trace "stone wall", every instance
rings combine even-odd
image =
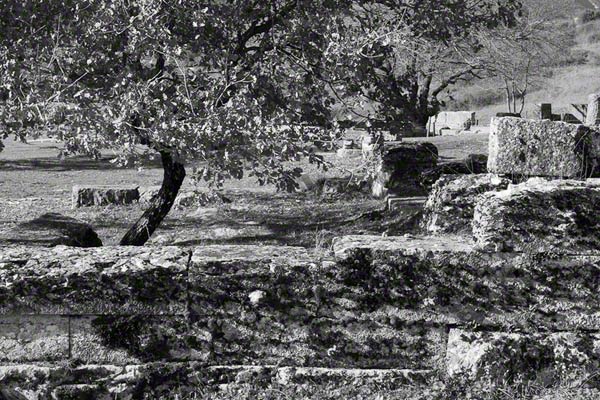
[[[174,247],[35,248],[15,247],[0,250],[0,386],[13,387],[36,398],[70,398],[55,393],[90,391],[92,398],[135,398],[136,390],[146,392],[170,385],[205,385],[248,379],[293,380],[349,377],[395,377],[401,381],[420,379],[437,371],[478,376],[491,370],[497,375],[512,364],[510,358],[500,365],[488,354],[511,338],[512,331],[536,332],[544,337],[543,364],[563,362],[549,356],[559,345],[581,353],[598,342],[600,294],[600,254],[488,253],[457,237],[434,238],[349,236],[334,241],[335,260],[317,260],[301,248],[266,246],[206,246],[188,250]],[[588,351],[585,367],[596,364],[598,354]],[[554,340],[560,332],[578,332],[561,342]],[[526,333],[519,338],[524,343],[536,342]]]

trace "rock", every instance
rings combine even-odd
[[[548,181],[537,177],[520,184],[509,186],[507,190],[482,194],[476,201],[473,223],[473,236],[478,248],[496,251],[548,251],[575,252],[600,250],[600,180],[577,181],[573,180],[557,181]]]
[[[552,369],[557,372],[566,371],[572,371],[575,367],[580,373],[591,367],[598,365],[600,354],[597,350],[600,343],[600,337],[596,334],[554,333],[546,334],[530,334],[495,332],[472,332],[459,329],[451,329],[448,339],[447,354],[447,371],[449,376],[462,375],[474,380],[489,379],[493,382],[507,382],[534,379],[538,373]]]
[[[596,126],[600,124],[600,93],[595,93],[588,96],[588,105],[587,109],[585,125],[590,126]]]
[[[600,160],[600,131],[583,126],[545,120],[528,120],[516,118],[492,118],[489,147],[488,172],[516,176],[544,176],[564,178],[579,178],[592,176],[597,168]]]
[[[252,305],[256,306],[260,305],[260,304],[266,296],[266,292],[265,292],[261,290],[257,290],[252,292],[248,295],[249,300]]]
[[[123,187],[101,186],[86,187],[82,186],[73,186],[72,193],[72,208],[91,206],[122,205],[136,203],[140,197],[139,191],[137,187]]]
[[[504,190],[510,185],[510,180],[490,174],[474,174],[470,175],[442,175],[438,181],[434,184],[424,208],[423,226],[431,233],[471,233],[471,228],[476,198],[481,194],[486,192]]]
[[[438,151],[436,146],[430,143],[385,143],[383,147],[382,152],[372,185],[371,192],[374,197],[379,198],[385,198],[388,194],[393,195],[400,195],[411,196],[424,194],[425,190],[420,183],[420,176],[423,171],[437,166]]]
[[[7,241],[14,243],[26,243],[32,245],[53,247],[54,246],[63,245],[77,247],[98,247],[102,246],[102,242],[96,233],[90,225],[79,220],[56,213],[47,213],[33,220],[20,224],[13,232]]]
[[[211,204],[218,204],[231,203],[231,200],[219,193],[208,190],[204,191],[194,190],[196,191],[186,191],[179,193],[175,200],[174,205],[175,208],[179,208],[194,207],[203,206]]]

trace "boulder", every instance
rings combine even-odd
[[[487,166],[490,173],[503,174],[518,176],[544,176],[566,178],[579,178],[591,176],[598,167],[598,163],[600,159],[600,131],[584,126],[546,120],[528,120],[517,118],[492,118],[489,140],[489,157]]]
[[[124,187],[102,186],[73,186],[72,193],[72,208],[91,206],[122,205],[135,203],[139,200],[140,196],[138,187]]]
[[[13,243],[26,243],[32,245],[53,246],[62,245],[78,247],[98,247],[102,246],[102,242],[96,233],[90,225],[77,219],[66,216],[56,213],[46,213],[35,219],[21,224],[17,227],[9,241]]]
[[[385,143],[382,149],[381,157],[375,173],[375,178],[373,181],[371,191],[373,196],[377,198],[385,198],[388,194],[393,195],[419,195],[425,193],[426,191],[420,182],[422,172],[437,166],[438,152],[437,147],[430,143]]]
[[[506,190],[486,193],[479,196],[476,202],[473,221],[473,234],[475,242],[481,249],[499,251],[549,251],[576,252],[600,250],[600,180],[576,181],[577,180],[550,181],[539,178],[534,178],[520,184],[509,186]]]
[[[434,184],[424,208],[424,215],[423,224],[427,231],[434,233],[450,232],[455,233],[470,233],[476,199],[480,194],[491,191],[505,190],[511,182],[507,179],[490,174],[472,174],[470,175],[442,175],[438,181]]]
[[[483,174],[487,173],[487,155],[481,154],[469,154],[464,160],[445,162],[423,172],[420,177],[420,183],[425,187],[431,187],[442,175],[473,174]]]

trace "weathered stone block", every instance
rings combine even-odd
[[[590,126],[597,126],[600,122],[600,93],[596,93],[588,95],[588,104],[586,116],[585,125]]]
[[[310,261],[304,249],[277,247],[240,246],[211,246],[195,249],[190,270],[190,297],[194,358],[212,363],[233,364],[255,363],[303,366],[375,368],[427,368],[437,364],[444,354],[445,334],[443,329],[423,323],[398,319],[389,320],[372,310],[384,306],[372,303],[372,299],[366,291],[366,277],[343,274],[336,268],[332,271],[323,271],[321,266]],[[358,299],[345,298],[344,293],[360,292]]]
[[[69,341],[68,318],[57,316],[4,316],[0,317],[0,362],[54,361],[66,359],[69,355]]]
[[[465,375],[473,379],[488,379],[497,382],[504,382],[523,379],[533,379],[538,372],[553,370],[561,374],[576,368],[579,372],[590,371],[596,371],[600,363],[600,338],[599,334],[553,333],[530,334],[493,332],[472,332],[459,329],[452,329],[449,334],[447,356],[447,371],[450,376]]]
[[[583,329],[597,330],[600,326],[600,282],[597,271],[600,266],[600,251],[593,255],[559,255],[543,252],[529,254],[511,253],[491,253],[478,251],[465,238],[448,236],[404,237],[350,236],[335,239],[333,244],[338,263],[328,268],[326,276],[335,276],[338,283],[329,289],[328,296],[338,303],[361,310],[363,318],[376,318],[394,321],[420,321],[432,324],[453,325],[473,324],[495,330],[520,328],[532,330]],[[319,281],[328,282],[324,277]],[[370,307],[368,312],[362,307]]]
[[[130,314],[185,314],[187,307],[186,281],[189,253],[177,247],[148,248],[138,247],[105,247],[84,249],[59,246],[52,248],[8,247],[0,249],[0,305],[0,313],[99,314],[109,313]]]
[[[488,172],[493,173],[520,176],[544,176],[566,178],[572,177],[579,178],[592,176],[597,169],[600,158],[600,131],[584,126],[546,120],[528,120],[517,118],[493,118],[491,124],[491,130],[489,138],[489,149]]]
[[[76,208],[88,206],[122,205],[136,203],[140,197],[139,191],[137,187],[123,187],[101,186],[93,186],[89,187],[85,186],[73,186],[72,193],[72,208]]]
[[[436,233],[448,232],[453,233],[471,233],[471,227],[476,199],[480,194],[491,191],[497,191],[506,189],[511,181],[491,174],[473,174],[471,175],[442,175],[434,185],[426,203],[424,209],[423,225],[429,232]]]
[[[108,315],[100,316],[72,317],[70,322],[71,352],[71,358],[84,363],[97,364],[134,364],[142,362],[185,360],[189,359],[189,348],[186,343],[187,335],[187,319],[183,316],[159,316],[137,315],[128,316]]]
[[[516,185],[511,185],[507,190],[496,192],[488,192],[478,197],[475,208],[473,223],[473,236],[479,248],[497,251],[546,251],[576,252],[600,250],[600,184],[592,180],[586,182],[570,180],[566,181],[548,181],[541,179],[530,179],[529,181]]]
[[[435,145],[428,143],[398,143],[391,145],[386,143],[383,147],[380,161],[377,167],[375,178],[372,184],[372,196],[379,198],[383,198],[387,195],[418,195],[427,192],[420,184],[420,177],[422,172],[437,166],[438,151]]]

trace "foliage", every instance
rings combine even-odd
[[[305,156],[315,162],[321,161],[306,146],[320,135],[302,128],[306,124],[323,123],[328,120],[327,110],[331,101],[312,71],[299,67],[299,60],[311,59],[317,64],[321,62],[321,31],[344,6],[344,1],[287,1],[259,2],[247,0],[198,2],[190,0],[165,1],[159,0],[88,0],[84,1],[8,0],[0,11],[0,84],[3,106],[0,120],[4,139],[11,133],[22,139],[41,130],[55,132],[57,137],[65,142],[67,153],[84,153],[98,158],[101,148],[118,150],[121,162],[130,162],[152,155],[157,150],[167,150],[181,162],[201,161],[194,176],[219,184],[227,177],[240,178],[247,169],[262,183],[273,183],[287,189],[299,171],[285,168],[283,162]]]
[[[354,7],[352,17],[344,20],[331,35],[332,41],[328,53],[332,62],[337,80],[331,83],[332,90],[338,94],[338,99],[353,118],[366,119],[372,124],[386,122],[391,130],[401,130],[408,125],[424,126],[429,116],[435,114],[441,105],[437,97],[449,87],[461,80],[475,76],[483,67],[479,61],[474,61],[470,55],[479,52],[481,45],[473,33],[492,30],[500,26],[512,26],[521,8],[520,2],[515,0],[457,1],[443,0],[411,1],[396,2],[383,0]]]

